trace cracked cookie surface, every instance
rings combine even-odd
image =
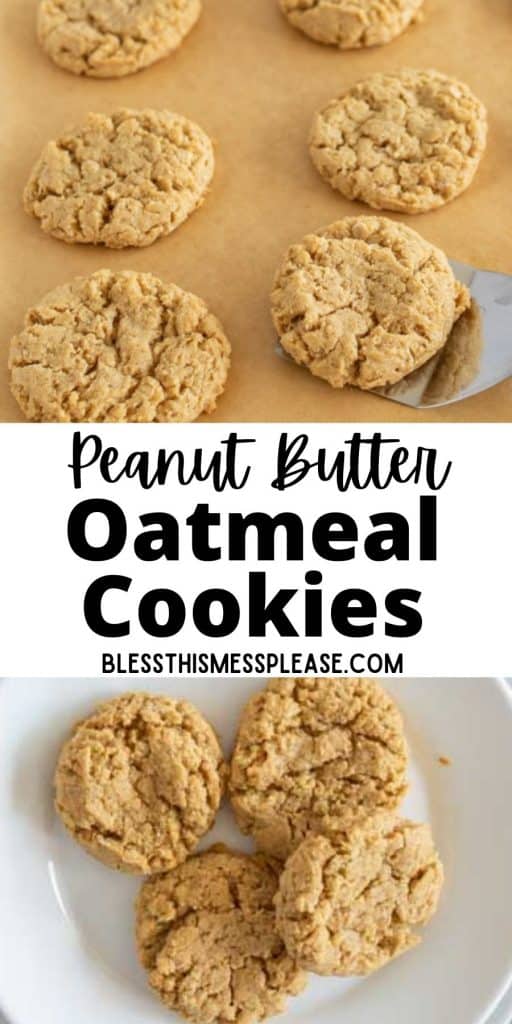
[[[433,70],[406,69],[394,74],[377,73],[358,83],[344,95],[332,101],[315,117],[310,138],[310,152],[314,163],[322,177],[349,199],[362,201],[377,209],[385,209],[414,214],[435,209],[454,199],[471,185],[486,146],[487,117],[485,108],[465,84]]]
[[[278,869],[274,863],[261,855],[250,856],[232,852],[224,847],[214,847],[208,851],[192,857],[173,872],[151,879],[142,886],[137,905],[136,939],[141,962],[149,972],[150,985],[167,1006],[197,1024],[227,1023],[250,1024],[285,1010],[286,995],[296,995],[305,987],[305,976],[288,955],[276,930],[273,900],[278,886]]]
[[[280,6],[290,23],[314,40],[321,43],[335,45],[342,49],[353,49],[385,44],[401,33],[417,17],[423,5],[423,0],[280,0]]]
[[[409,227],[382,217],[356,217],[340,220],[290,247],[276,275],[271,298],[273,319],[283,349],[298,363],[337,388],[353,385],[365,390],[397,382],[423,364],[445,344],[454,323],[470,304],[468,290],[456,281],[445,255]]]
[[[43,49],[57,65],[75,74],[96,77],[119,77],[136,72],[166,56],[178,47],[197,21],[201,12],[201,0],[40,0],[37,21],[38,38]]]
[[[47,144],[34,167],[24,193],[25,210],[39,220],[44,231],[69,243],[101,244],[114,248],[149,245],[157,239],[174,231],[203,201],[214,172],[214,155],[211,141],[201,128],[181,115],[166,111],[120,109],[111,115],[91,113],[81,127],[73,129]]]
[[[283,859],[310,833],[333,833],[351,826],[380,810],[394,810],[406,793],[407,752],[400,713],[388,694],[374,681],[359,678],[343,680],[332,678],[274,679],[249,701],[243,713],[231,764],[228,791],[239,826],[244,833],[251,834],[259,848],[270,855]]]
[[[11,340],[9,358],[11,391],[27,418],[34,421],[81,422],[186,422],[213,410],[226,382],[230,361],[230,346],[220,324],[200,298],[148,273],[100,271],[56,288],[27,313],[23,331]]]
[[[140,693],[129,693],[99,706],[92,715],[78,724],[60,754],[55,775],[56,809],[69,832],[89,853],[110,867],[136,874],[148,874],[169,870],[183,862],[212,825],[223,794],[225,770],[222,752],[213,729],[194,706],[186,701]]]
[[[323,975],[365,975],[383,966],[392,959],[417,945],[422,940],[413,927],[426,924],[435,913],[443,883],[443,867],[434,846],[429,826],[395,818],[388,815],[378,815],[363,826],[335,839],[317,836],[306,839],[288,860],[282,873],[276,902],[277,924],[288,950],[304,968]]]

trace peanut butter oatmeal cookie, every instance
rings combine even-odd
[[[334,678],[292,678],[271,680],[266,689],[252,697],[243,712],[230,770],[229,793],[238,823],[242,831],[253,836],[259,848],[268,854],[283,859],[308,835],[318,833],[335,834],[362,821],[379,810],[395,810],[406,792],[407,753],[400,713],[388,694],[375,681],[358,678],[342,680]]]
[[[185,860],[212,825],[223,794],[225,768],[222,753],[213,729],[196,708],[186,701],[143,693],[128,693],[98,707],[91,716],[78,724],[61,751],[55,775],[56,809],[69,832],[89,853],[110,867],[135,874],[150,874],[171,869]]]
[[[280,6],[290,23],[314,40],[321,43],[335,45],[342,49],[362,48],[385,44],[397,36],[418,17],[424,0],[280,0]]]
[[[103,244],[112,248],[150,245],[161,236],[171,234],[203,201],[214,172],[214,155],[211,141],[201,128],[181,115],[165,111],[121,109],[110,115],[90,113],[83,124],[46,145],[32,172],[24,193],[25,210],[39,220],[44,231],[69,243]]]
[[[195,856],[170,873],[153,878],[143,885],[138,901],[136,936],[140,959],[149,973],[150,985],[167,1006],[196,1024],[228,1024],[250,1024],[285,1010],[286,996],[298,994],[305,987],[305,976],[288,955],[277,932],[273,902],[278,883],[278,871],[275,864],[261,855],[245,856],[220,846]]]
[[[323,975],[366,975],[418,944],[421,938],[412,928],[428,923],[436,910],[443,882],[443,867],[433,844],[429,826],[396,819],[386,815],[378,815],[364,825],[336,838],[317,836],[307,838],[288,860],[282,873],[276,903],[278,928],[289,952],[304,968]]]
[[[57,65],[75,74],[103,78],[124,76],[136,72],[168,55],[178,47],[197,21],[201,12],[201,0],[40,0],[37,23],[38,38],[43,49]]]
[[[78,422],[154,422],[189,421],[213,409],[225,386],[230,362],[230,346],[221,326],[200,298],[148,273],[99,271],[88,277],[78,278],[53,290],[26,314],[24,330],[11,341],[9,359],[11,391],[28,419],[36,421]]]
[[[424,363],[444,345],[455,322],[471,303],[467,288],[457,282],[445,255],[409,227],[382,217],[346,217],[290,246],[276,275],[271,299],[273,319],[283,349],[298,363],[337,388],[349,385],[369,389],[397,382]]]
[[[487,117],[485,108],[465,84],[437,71],[406,69],[396,73],[377,73],[358,83],[344,95],[328,104],[315,118],[310,139],[310,150],[313,161],[321,175],[336,189],[351,200],[359,200],[377,209],[385,209],[414,214],[435,209],[459,196],[472,182],[486,146]]]

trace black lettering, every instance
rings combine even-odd
[[[96,434],[89,434],[83,440],[80,431],[73,432],[72,447],[72,462],[67,466],[73,470],[73,484],[75,489],[80,489],[82,485],[82,469],[89,467],[97,460],[102,449],[101,439]],[[92,452],[85,462],[83,458],[86,447],[91,448],[92,442]]]
[[[301,458],[308,442],[308,437],[304,434],[298,435],[289,443],[287,433],[281,433],[279,441],[277,456],[277,469],[276,476],[271,485],[275,489],[282,491],[302,480],[308,473],[311,467],[308,461]]]
[[[395,618],[402,620],[402,625],[386,623],[385,628],[385,636],[407,638],[415,636],[422,630],[422,617],[418,609],[409,605],[418,603],[421,597],[421,592],[409,589],[397,589],[388,594],[385,601],[386,611]]]
[[[331,619],[336,630],[344,636],[357,638],[371,636],[374,632],[374,622],[357,625],[351,620],[358,619],[368,619],[375,620],[377,613],[377,608],[375,600],[369,592],[359,589],[347,589],[337,594],[332,603],[331,612]]]
[[[356,521],[350,516],[343,513],[328,513],[320,517],[314,524],[312,536],[313,547],[319,556],[327,560],[336,561],[347,561],[355,557],[355,544],[358,539],[358,531]],[[349,548],[340,548],[336,546],[349,544]]]
[[[300,516],[294,513],[282,513],[272,517],[266,513],[257,512],[246,515],[233,512],[229,518],[229,556],[231,560],[241,561],[246,558],[247,546],[247,533],[249,529],[254,528],[257,534],[257,556],[259,560],[275,560],[276,532],[280,529],[284,530],[286,535],[286,557],[288,561],[302,560],[303,556],[303,524]]]
[[[225,637],[233,633],[239,624],[240,616],[240,608],[237,600],[231,592],[221,589],[210,589],[201,593],[194,602],[193,613],[193,620],[198,630],[203,634],[210,637]],[[217,623],[212,622],[212,607],[215,603],[221,605],[222,615],[221,620]]]
[[[122,637],[130,634],[130,624],[129,619],[119,623],[110,623],[106,621],[102,611],[102,602],[105,595],[108,591],[117,590],[125,593],[129,591],[132,580],[126,576],[114,575],[106,575],[93,582],[86,591],[83,608],[86,622],[90,629],[99,636],[108,637]]]
[[[371,524],[376,527],[381,526],[388,528],[370,534],[365,541],[365,553],[369,559],[380,562],[395,558],[399,561],[407,561],[410,556],[409,527],[407,519],[402,514],[389,512],[391,513],[380,513],[370,516]]]
[[[435,561],[437,557],[437,497],[432,495],[420,497],[420,558],[423,561]]]
[[[174,591],[166,589],[156,589],[145,594],[141,600],[139,607],[139,621],[144,631],[150,635],[156,637],[165,638],[177,635],[183,627],[186,616],[186,609],[183,600],[179,594]],[[166,620],[162,623],[157,622],[157,611],[160,604],[166,607]]]
[[[68,521],[68,541],[74,553],[80,558],[91,561],[104,561],[117,557],[123,549],[127,535],[127,525],[123,510],[115,503],[105,499],[90,499],[79,503],[71,512]],[[95,514],[99,514],[105,517],[108,527],[108,535],[105,543],[96,547],[89,544],[86,534],[89,517]]]
[[[322,590],[315,589],[305,589],[305,635],[309,637],[322,637],[322,625],[323,595]],[[305,573],[305,582],[311,587],[319,587],[323,579],[322,573],[314,570]]]
[[[141,561],[150,562],[163,558],[170,560],[179,560],[179,525],[174,516],[166,513],[151,513],[140,516],[140,521],[143,527],[155,526],[159,528],[154,530],[147,530],[135,539],[134,549],[136,555]]]
[[[221,522],[221,518],[219,514],[210,512],[209,504],[198,504],[193,512],[186,521],[191,528],[192,532],[192,547],[195,557],[203,561],[215,561],[221,559],[222,551],[220,547],[212,547],[210,544],[210,529],[215,526],[219,526]]]
[[[267,601],[266,584],[266,574],[262,572],[254,572],[249,574],[249,636],[254,637],[265,637],[267,622],[272,624],[280,636],[295,637],[299,635],[284,610],[291,600],[296,594],[298,590],[279,590],[271,600]]]

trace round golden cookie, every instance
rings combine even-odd
[[[445,255],[409,227],[382,217],[347,217],[289,247],[275,278],[271,299],[273,320],[283,349],[298,363],[337,388],[349,385],[370,389],[397,382],[423,364],[445,344],[454,323],[469,305],[469,293],[455,278]]]
[[[39,220],[44,231],[69,243],[102,244],[112,248],[150,245],[157,239],[174,231],[203,201],[214,172],[214,155],[211,141],[201,128],[181,115],[165,111],[121,109],[110,115],[90,113],[83,124],[47,144],[33,169],[24,193],[25,210]]]
[[[223,755],[214,731],[196,708],[186,701],[143,693],[128,693],[99,706],[87,719],[78,724],[60,753],[55,775],[56,809],[73,838],[91,854],[110,867],[135,874],[150,874],[172,869],[184,861],[212,825],[222,797],[225,775]]]
[[[230,362],[230,346],[221,326],[200,298],[148,273],[99,271],[88,277],[82,277],[56,288],[27,313],[23,330],[10,343],[9,362],[11,391],[27,418],[34,421],[79,422],[186,422],[214,409],[226,383]]]
[[[192,857],[173,872],[149,880],[142,887],[137,905],[136,939],[141,962],[149,972],[149,984],[166,1005],[196,1024],[210,1024],[214,1021],[250,1024],[285,1010],[286,996],[298,994],[305,987],[305,976],[288,955],[277,932],[273,902],[278,883],[278,871],[273,863],[261,855],[248,856],[232,852],[222,846]]]
[[[271,679],[266,689],[252,697],[243,712],[231,765],[228,790],[238,824],[243,832],[252,835],[258,847],[268,854],[284,860],[307,835],[318,833],[336,834],[340,829],[348,828],[380,810],[395,810],[406,792],[407,753],[401,717],[396,705],[377,682],[365,679],[307,678]]]
[[[282,873],[276,903],[277,925],[289,952],[304,968],[322,975],[366,975],[421,942],[413,927],[428,923],[436,910],[443,883],[443,867],[434,846],[429,826],[395,818],[388,815],[379,815],[347,834],[332,838],[317,836],[306,839],[290,857]]]
[[[423,0],[279,0],[281,8],[291,24],[317,42],[338,46],[341,50],[368,47],[385,44],[397,36],[415,20],[423,4]]]
[[[310,138],[310,152],[315,166],[329,184],[351,200],[359,200],[377,209],[388,209],[410,214],[425,212],[441,206],[458,196],[471,184],[486,146],[487,117],[485,108],[465,84],[436,71],[407,69],[396,73],[377,73],[360,82],[316,115]]]
[[[40,0],[37,21],[37,33],[42,48],[57,65],[75,74],[101,78],[120,77],[136,72],[168,55],[178,47],[197,21],[201,12],[201,0]]]

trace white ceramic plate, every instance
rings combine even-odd
[[[495,680],[434,680],[391,680],[386,684],[404,712],[412,756],[411,789],[403,810],[412,817],[430,819],[446,867],[447,881],[439,913],[424,933],[421,946],[369,978],[349,980],[311,978],[306,994],[290,1002],[285,1022],[366,1024],[373,1019],[385,1024],[481,1024],[487,1023],[512,979],[512,910],[510,897],[512,870],[512,706],[506,685]],[[0,685],[0,1005],[10,1024],[91,1024],[165,1024],[174,1019],[147,990],[143,971],[138,967],[133,946],[132,905],[139,882],[108,870],[87,856],[65,835],[52,810],[52,775],[58,750],[71,725],[97,701],[128,688],[124,681],[7,680]],[[252,680],[144,681],[143,688],[191,698],[211,720],[230,750],[239,710],[250,692],[264,684]],[[210,837],[247,848],[225,807]],[[451,766],[441,766],[439,756],[450,757]]]
[[[487,1024],[512,1024],[512,990],[510,987],[500,1003],[498,1007],[490,1017],[486,1023]]]

